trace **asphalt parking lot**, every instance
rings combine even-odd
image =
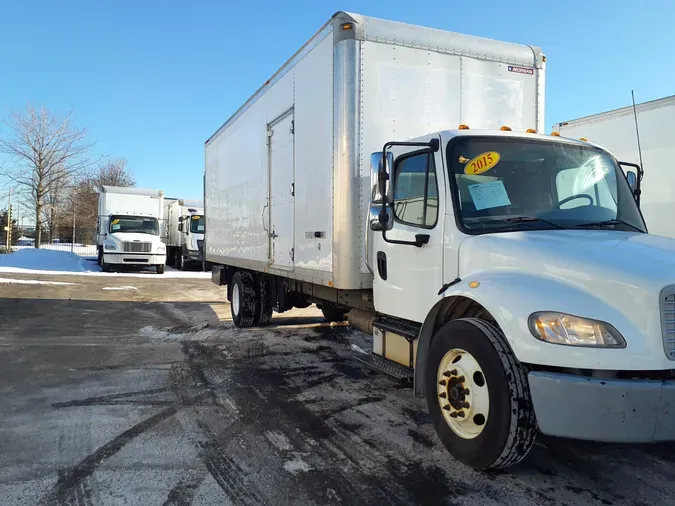
[[[648,505],[675,504],[675,445],[631,446],[593,444],[540,437],[528,460],[504,472],[475,472],[453,461],[438,442],[422,401],[414,398],[409,387],[361,368],[350,356],[369,346],[366,337],[343,326],[327,326],[313,308],[276,316],[271,327],[242,331],[232,326],[222,290],[205,279],[107,276],[0,274],[0,503],[10,505],[57,504],[72,505],[253,504],[303,504]]]

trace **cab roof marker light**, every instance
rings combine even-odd
[[[512,131],[512,129],[508,126],[505,125],[500,128],[501,131]]]
[[[551,132],[551,134],[549,135],[553,136],[560,137],[560,133],[558,132]]]
[[[465,124],[461,124],[458,126],[458,130],[468,130],[469,128],[469,126]]]
[[[538,132],[535,129],[529,128],[526,131],[526,133],[532,133],[536,134]]]
[[[588,139],[584,137],[580,137],[579,140],[583,142],[588,142]]]

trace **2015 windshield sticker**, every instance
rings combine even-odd
[[[534,75],[534,69],[532,68],[524,67],[512,66],[508,66],[508,71],[511,72],[522,74],[530,75]]]
[[[509,206],[511,203],[503,183],[501,180],[491,182],[475,184],[467,186],[474,204],[477,211],[498,207]]]
[[[487,171],[495,167],[498,163],[500,159],[499,153],[492,151],[490,152],[486,152],[479,155],[470,160],[465,166],[464,173],[468,175],[476,175]]]
[[[111,224],[114,225],[118,224],[120,221],[120,219],[114,219]]]
[[[202,217],[195,215],[193,217],[192,215],[192,220],[198,220]]]

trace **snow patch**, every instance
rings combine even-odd
[[[61,275],[61,274],[115,277],[140,277],[153,276],[168,278],[203,278],[208,279],[212,276],[210,272],[192,271],[179,271],[167,266],[164,274],[159,275],[148,270],[141,272],[126,272],[104,273],[96,263],[94,258],[88,259],[71,252],[46,249],[25,248],[6,255],[0,255],[0,272],[9,273]]]
[[[351,350],[355,352],[365,354],[369,354],[359,346],[355,344],[351,343],[350,346]]]
[[[292,446],[288,437],[283,433],[277,430],[272,431],[266,431],[265,434],[266,438],[277,448],[283,451],[287,451],[292,450]]]
[[[139,331],[139,335],[145,337],[152,339],[165,339],[171,335],[170,333],[165,330],[159,329],[151,326],[142,327]],[[180,338],[183,337],[179,335],[176,337]]]
[[[139,290],[135,287],[133,286],[119,286],[115,287],[103,287],[102,290],[115,291],[124,291]]]
[[[60,282],[40,280],[26,280],[20,279],[0,278],[0,283],[15,284],[43,285],[58,285],[62,286],[69,285],[76,285],[76,283],[66,282]]]
[[[297,457],[292,460],[286,461],[284,464],[284,469],[294,475],[296,475],[302,472],[307,472],[311,470],[311,467],[299,457]]]

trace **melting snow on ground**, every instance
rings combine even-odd
[[[45,285],[58,285],[62,286],[67,285],[76,285],[76,283],[66,282],[60,282],[41,280],[28,280],[20,279],[0,278],[0,283],[15,284]]]
[[[95,258],[86,258],[70,252],[45,249],[26,248],[9,254],[0,255],[0,273],[47,274],[53,275],[64,274],[77,274],[113,277],[118,276],[131,277],[152,276],[174,278],[184,277],[189,278],[210,278],[210,272],[184,271],[174,270],[167,266],[164,275],[155,274],[154,269],[148,268],[140,272],[125,272],[103,273],[97,264]]]
[[[117,291],[128,291],[137,290],[137,288],[133,286],[116,286],[112,287],[103,287],[102,290]]]

